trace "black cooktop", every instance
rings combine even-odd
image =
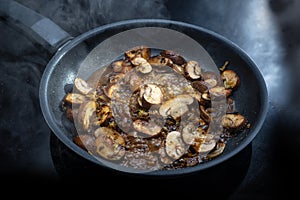
[[[297,159],[300,155],[300,122],[300,96],[298,91],[300,70],[299,66],[300,38],[300,26],[298,22],[300,5],[299,1],[271,0],[263,1],[259,0],[247,1],[232,0],[224,1],[190,0],[182,1],[176,0],[134,1],[130,0],[118,1],[104,1],[88,0],[83,2],[59,0],[50,1],[42,0],[19,0],[17,1],[33,9],[54,21],[72,35],[76,36],[93,28],[109,23],[126,19],[151,18],[171,19],[195,24],[216,32],[226,37],[245,50],[258,66],[266,80],[269,96],[269,109],[266,120],[260,132],[249,146],[231,159],[224,163],[199,173],[160,180],[137,177],[130,177],[100,168],[93,163],[83,159],[66,147],[51,131],[43,118],[39,104],[38,94],[39,82],[45,67],[51,56],[51,52],[31,36],[27,34],[15,23],[1,15],[0,20],[0,161],[0,179],[15,186],[45,183],[56,185],[60,183],[75,184],[87,183],[91,180],[99,180],[99,184],[110,181],[119,185],[123,190],[119,190],[122,194],[134,189],[149,191],[149,188],[157,188],[164,193],[185,194],[187,198],[198,192],[225,199],[275,199],[281,195],[290,195],[296,191],[292,180],[299,178]]]

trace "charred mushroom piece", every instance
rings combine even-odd
[[[136,70],[144,74],[150,73],[152,70],[152,66],[148,63],[146,59],[139,57],[134,58],[132,61],[131,61],[133,65],[137,66],[136,67]]]
[[[160,55],[167,58],[171,59],[173,63],[178,65],[182,65],[186,62],[184,58],[181,55],[174,51],[170,50],[165,50],[161,52]]]
[[[193,81],[192,83],[192,87],[202,93],[204,93],[208,91],[208,88],[204,81]]]
[[[145,100],[146,101],[151,104],[160,104],[162,102],[163,96],[161,89],[156,85],[154,84],[146,84],[141,87],[140,95],[142,99],[143,97]]]
[[[145,46],[139,46],[135,47],[125,52],[125,57],[131,60],[132,59],[138,57],[139,57],[143,58],[147,60],[149,59],[151,55],[151,51],[150,48],[149,48]]]
[[[78,119],[77,117],[78,122],[82,127],[84,130],[88,130],[90,126],[92,123],[91,117],[92,118],[94,114],[95,116],[96,108],[96,103],[93,101],[89,101],[80,105],[78,112]]]
[[[237,73],[232,70],[226,69],[228,70],[226,70],[221,73],[221,77],[224,83],[224,85],[226,89],[233,89],[237,88],[240,82],[239,75],[238,77]]]
[[[156,135],[160,132],[162,127],[158,126],[157,124],[138,119],[133,122],[133,126],[135,129],[136,130],[147,135],[152,136]]]
[[[85,95],[91,92],[93,89],[94,88],[90,87],[86,81],[78,77],[76,79],[75,77],[74,83],[75,87],[80,93]]]
[[[94,151],[96,146],[95,141],[95,140],[94,136],[93,136],[89,134],[81,134],[83,135],[78,135],[73,138],[73,142],[83,149],[87,151],[91,151],[92,152]]]
[[[222,126],[227,129],[232,131],[236,130],[236,131],[240,129],[245,126],[247,122],[246,118],[242,115],[238,113],[234,113],[230,114],[225,114],[222,119]]]
[[[197,79],[201,78],[201,68],[198,62],[194,61],[188,61],[185,65],[185,72],[187,76],[188,77],[194,80]]]
[[[166,143],[165,149],[166,147],[166,152],[171,158],[175,159],[175,160],[180,158],[185,152],[185,145],[181,137],[181,133],[177,131],[172,131],[167,134],[166,141],[165,145]]]
[[[81,104],[86,101],[86,97],[84,95],[77,93],[69,93],[65,96],[64,100],[68,103],[73,105],[76,104]]]
[[[165,102],[160,106],[159,110],[160,116],[161,114],[164,118],[165,117],[169,115],[176,119],[177,118],[181,116],[188,111],[188,106],[186,105],[189,105],[193,103],[193,97],[189,95],[185,94],[181,95],[179,95]]]
[[[101,127],[97,129],[96,129],[95,133],[93,134],[97,136],[95,143],[96,143],[96,152],[102,157],[109,160],[120,160],[125,154],[125,141],[123,137],[117,132],[112,129],[105,127]]]

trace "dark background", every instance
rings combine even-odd
[[[18,0],[23,4],[49,18],[73,36],[77,36],[93,28],[109,23],[126,19],[147,18],[171,19],[191,23],[209,29],[226,37],[238,45],[255,61],[263,75],[267,84],[269,99],[269,109],[266,120],[260,132],[247,148],[224,164],[191,176],[164,180],[144,180],[140,178],[130,178],[104,170],[80,158],[64,146],[51,132],[44,120],[39,106],[38,91],[40,79],[44,69],[52,54],[31,35],[27,34],[14,23],[1,16],[0,21],[0,178],[5,184],[13,187],[35,185],[58,186],[62,183],[93,187],[99,184],[89,184],[90,180],[100,184],[98,190],[104,192],[109,188],[115,188],[120,196],[141,189],[156,195],[156,190],[164,194],[181,194],[198,198],[202,196],[220,197],[224,199],[276,199],[282,196],[287,197],[297,193],[299,175],[300,141],[300,97],[298,88],[300,80],[300,1],[292,0],[253,0],[249,1],[231,0],[219,0],[215,1],[205,0],[194,1],[164,0],[147,1],[129,0],[118,1],[100,0],[25,0]],[[112,180],[112,184],[107,183]]]

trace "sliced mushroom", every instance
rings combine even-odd
[[[77,93],[69,93],[65,96],[64,101],[70,104],[81,104],[86,101],[86,97],[84,95]]]
[[[177,131],[172,131],[167,134],[165,146],[166,150],[166,152],[171,158],[175,159],[175,160],[180,158],[185,152],[185,145],[181,137],[181,133]]]
[[[95,140],[94,136],[93,136],[89,134],[81,134],[83,135],[78,135],[73,138],[74,143],[76,144],[83,149],[87,151],[94,151],[96,146],[95,141]]]
[[[93,134],[97,136],[95,143],[96,143],[96,152],[102,157],[109,160],[120,160],[125,154],[125,141],[123,137],[117,132],[112,129],[105,127],[101,127],[97,129],[96,129],[95,133]]]
[[[131,61],[133,65],[137,66],[136,67],[136,70],[144,74],[150,73],[152,71],[152,67],[147,61],[147,60],[141,57],[137,57],[135,58]]]
[[[186,125],[183,129],[182,132],[182,136],[183,140],[186,144],[190,144],[194,143],[194,139],[197,137],[198,137],[197,127],[193,124],[189,123],[191,124]]]
[[[234,88],[238,87],[239,83],[240,83],[240,79],[236,72],[232,70],[226,69],[228,70],[224,70],[221,74],[221,77],[224,83],[225,88],[228,89],[236,89]]]
[[[198,62],[196,61],[188,61],[185,65],[185,72],[187,76],[188,77],[194,80],[197,79],[201,78],[201,68]]]
[[[96,103],[93,101],[88,101],[80,105],[78,112],[78,119],[77,117],[78,122],[82,127],[84,130],[88,130],[92,122],[91,118],[95,115],[96,109]]]
[[[152,136],[156,135],[160,132],[162,127],[158,126],[157,124],[138,119],[133,122],[133,126],[135,129],[136,130],[147,135]]]
[[[101,107],[97,112],[97,125],[100,125],[104,123],[107,119],[112,117],[112,112],[109,106],[105,105]]]
[[[145,46],[139,46],[135,47],[125,52],[125,57],[131,60],[132,59],[137,57],[141,57],[147,60],[148,59],[150,58],[151,54],[151,49]]]
[[[217,143],[215,150],[214,150],[207,155],[206,158],[209,159],[214,158],[218,156],[223,153],[224,149],[225,151],[226,144],[222,142],[218,142],[220,143]]]
[[[202,119],[207,123],[209,124],[211,120],[211,116],[210,115],[207,111],[203,105],[200,105],[200,115],[201,119]]]
[[[179,95],[165,102],[160,106],[159,110],[160,116],[161,114],[164,118],[165,117],[169,115],[176,119],[177,118],[181,116],[188,111],[188,106],[186,105],[189,105],[193,103],[193,97],[189,95],[185,94],[181,95]]]
[[[209,92],[210,98],[215,100],[220,99],[223,97],[225,98],[228,95],[226,90],[225,87],[221,86],[218,86],[214,87],[210,89],[209,88]]]
[[[205,133],[205,131],[204,130],[200,130],[198,133],[197,137],[194,139],[194,143],[192,145],[193,148],[196,152],[201,153],[207,153],[211,151],[216,145],[216,140],[214,139],[214,135]]]
[[[125,74],[123,73],[114,73],[110,76],[109,77],[109,83],[114,84],[118,82],[120,80],[125,77]]]
[[[118,60],[114,62],[111,65],[112,68],[115,73],[121,73],[125,74],[131,70],[132,69],[132,65],[130,61],[126,60]]]
[[[199,153],[206,153],[211,151],[215,148],[216,144],[216,142],[213,138],[212,140],[210,140],[200,144],[198,147],[198,149],[194,149]]]
[[[85,95],[91,92],[93,89],[94,88],[90,87],[86,81],[78,77],[76,79],[75,77],[74,83],[75,87],[80,93]]]
[[[153,65],[154,66],[170,66],[174,63],[171,60],[171,59],[158,55],[159,56],[154,56],[152,57],[148,60],[149,64]]]
[[[160,55],[167,58],[171,59],[173,63],[178,65],[182,65],[186,62],[184,58],[181,55],[174,51],[170,50],[165,50],[161,52]]]
[[[156,85],[154,84],[146,84],[141,87],[140,95],[142,99],[143,97],[145,100],[146,101],[151,104],[160,104],[162,102],[163,96],[161,89]]]
[[[204,93],[208,91],[208,88],[204,81],[193,81],[192,83],[192,87],[202,93]]]
[[[233,113],[231,114],[225,114],[222,119],[222,126],[227,129],[232,131],[241,129],[241,128],[245,126],[247,122],[246,118],[242,115],[238,113]]]
[[[129,74],[130,78],[129,76],[130,80],[129,81],[130,89],[133,92],[139,89],[142,84],[142,80],[133,70],[132,73]]]
[[[186,74],[185,73],[184,67],[181,66],[176,64],[172,64],[171,66],[175,72],[176,71],[178,74],[182,75]]]
[[[110,84],[103,86],[103,90],[106,96],[110,98],[111,100],[113,93],[113,91],[118,88],[117,84]]]

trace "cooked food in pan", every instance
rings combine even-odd
[[[225,149],[227,141],[246,128],[250,127],[246,117],[236,110],[233,94],[238,88],[241,80],[234,69],[228,69],[228,62],[219,68],[217,73],[212,71],[204,70],[199,62],[192,60],[188,60],[173,50],[162,50],[155,54],[147,46],[139,46],[125,52],[122,58],[111,63],[99,78],[96,87],[91,86],[87,80],[77,77],[74,82],[74,90],[67,93],[62,101],[63,112],[70,122],[76,126],[72,140],[79,146],[94,156],[128,167],[147,170],[184,168],[194,166],[220,156]]]

